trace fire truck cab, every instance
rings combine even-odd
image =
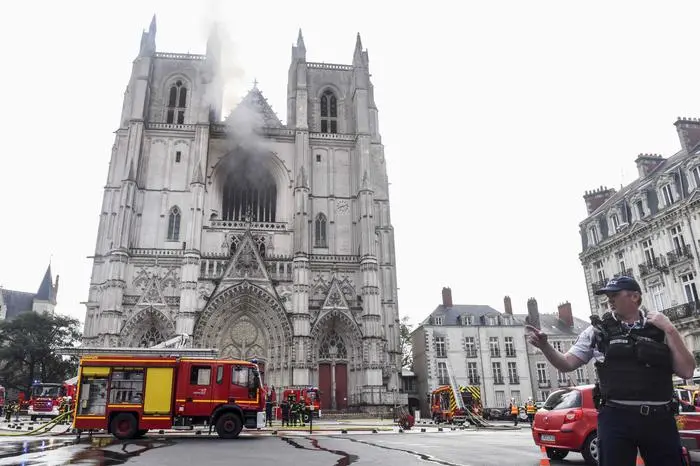
[[[75,386],[68,383],[43,383],[37,380],[32,385],[30,392],[30,397],[28,404],[27,413],[33,421],[42,417],[57,417],[60,413],[60,406],[65,397],[74,398],[75,392]]]
[[[149,429],[192,429],[194,425],[213,425],[221,438],[237,438],[243,428],[262,428],[265,424],[265,395],[256,363],[243,360],[190,358],[181,357],[117,356],[82,356],[78,376],[78,388],[73,427],[80,430],[106,430],[119,439],[129,439],[143,436]]]

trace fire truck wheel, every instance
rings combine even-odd
[[[132,439],[138,434],[138,428],[137,421],[134,415],[127,413],[118,413],[112,420],[110,424],[110,430],[115,437],[121,440]]]
[[[216,426],[217,433],[221,438],[232,439],[237,438],[242,429],[242,423],[240,418],[236,413],[228,412],[221,415],[217,421]]]

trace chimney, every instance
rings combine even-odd
[[[504,307],[505,313],[509,315],[513,315],[511,300],[512,299],[508,296],[505,296],[504,299]]]
[[[560,321],[561,321],[569,327],[573,329],[574,323],[571,305],[568,301],[563,303],[558,306],[558,316]]]
[[[657,154],[639,154],[635,162],[637,166],[640,178],[644,178],[651,174],[665,159],[661,155]]]
[[[700,141],[700,119],[694,118],[678,117],[677,121],[673,124],[676,126],[682,148],[686,153],[691,151]]]
[[[600,188],[590,191],[586,191],[583,197],[586,203],[588,215],[592,214],[596,210],[616,193],[615,189],[600,186]]]
[[[540,329],[540,319],[537,302],[534,298],[530,298],[527,302],[528,315],[527,319],[527,323],[539,329]]]
[[[442,302],[444,307],[452,307],[453,305],[452,297],[451,288],[447,287],[443,287],[442,292]]]

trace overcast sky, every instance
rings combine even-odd
[[[455,304],[488,304],[502,311],[504,294],[511,295],[516,312],[525,312],[528,297],[537,298],[541,312],[554,312],[559,303],[569,299],[576,315],[585,319],[590,312],[580,260],[579,222],[586,217],[583,191],[603,185],[618,187],[637,177],[634,159],[639,152],[672,154],[680,148],[673,123],[677,116],[700,116],[697,82],[700,64],[696,57],[698,2],[591,2],[531,1],[420,2],[413,9],[403,2],[224,1],[218,9],[208,2],[144,1],[59,1],[3,3],[0,18],[3,70],[0,74],[2,146],[0,150],[0,206],[3,220],[0,232],[0,286],[35,293],[51,256],[53,272],[61,275],[58,311],[84,319],[83,302],[87,297],[101,201],[124,92],[144,29],[156,12],[158,51],[204,53],[208,23],[215,17],[225,23],[235,44],[229,58],[242,71],[229,84],[228,95],[242,95],[255,79],[282,121],[286,121],[286,83],[292,45],[302,27],[309,60],[351,64],[357,31],[368,51],[391,187],[392,216],[397,246],[400,313],[417,323],[439,304],[442,286],[452,287]]]

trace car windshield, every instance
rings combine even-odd
[[[551,410],[555,410],[575,408],[581,406],[581,393],[577,390],[561,390],[551,394],[544,404],[544,409]]]
[[[59,396],[60,386],[49,386],[35,385],[32,390],[32,395],[35,397],[55,397]]]

